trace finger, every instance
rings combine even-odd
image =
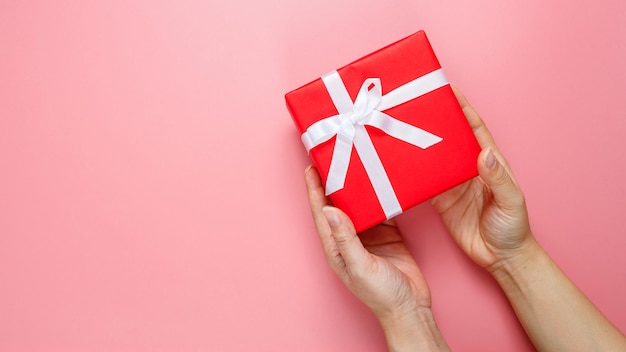
[[[396,227],[397,229],[397,225],[396,223],[394,218],[386,220],[381,223],[383,225],[391,226],[392,227]]]
[[[329,205],[329,201],[324,192],[325,192],[318,171],[311,165],[305,169],[305,181],[308,199],[314,222],[324,250],[329,257],[334,246],[334,240],[332,237],[330,227],[322,211],[323,207]]]
[[[488,147],[497,148],[494,140],[491,134],[487,128],[485,124],[478,114],[470,104],[466,97],[459,91],[456,87],[452,86],[452,89],[464,113],[469,124],[472,129],[477,140],[482,149],[484,149]]]
[[[518,185],[509,169],[507,169],[499,159],[499,157],[490,147],[481,152],[479,156],[478,167],[480,177],[491,190],[493,195],[494,200],[499,207],[507,209],[516,209],[524,203],[523,195]]]
[[[480,146],[484,150],[490,147],[498,157],[499,160],[509,172],[510,176],[512,173],[509,165],[505,158],[503,158],[496,144],[494,139],[483,120],[480,117],[460,90],[453,86],[452,87],[453,91],[469,123]]]
[[[364,247],[356,233],[355,229],[352,222],[347,215],[340,210],[331,206],[324,206],[323,212],[329,226],[337,248],[349,270],[362,269],[367,262],[370,255]]]
[[[392,219],[384,222],[360,233],[358,235],[362,243],[366,249],[373,247],[395,243],[402,242],[402,237],[394,220]]]

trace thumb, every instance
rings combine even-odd
[[[516,207],[523,202],[523,195],[508,168],[506,168],[493,151],[490,146],[481,152],[478,159],[478,169],[480,177],[491,190],[494,200],[500,207],[509,208]]]
[[[331,206],[324,206],[322,210],[324,215],[326,218],[330,227],[332,236],[334,239],[337,246],[337,249],[341,255],[347,267],[352,267],[361,265],[369,258],[369,253],[364,247],[356,233],[355,229],[349,217],[339,209]]]

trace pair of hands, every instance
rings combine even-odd
[[[427,282],[403,242],[401,235],[393,222],[388,221],[357,235],[350,219],[340,210],[331,206],[324,192],[320,177],[315,168],[309,167],[304,174],[309,201],[314,221],[330,266],[352,292],[374,312],[384,329],[406,317],[415,316],[415,312],[430,312],[431,298]],[[432,203],[456,242],[469,257],[485,269],[494,272],[503,267],[512,265],[523,256],[526,248],[533,245],[524,198],[508,164],[499,151],[485,124],[460,92],[453,88],[456,96],[473,131],[482,149],[477,162],[479,176],[432,199]]]

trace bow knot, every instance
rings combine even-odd
[[[340,121],[340,126],[337,134],[348,142],[352,142],[355,136],[355,125],[365,125],[367,124],[376,108],[380,103],[382,99],[381,80],[377,78],[371,78],[364,81],[358,94],[351,111],[337,115]]]

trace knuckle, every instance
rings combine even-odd
[[[332,269],[338,274],[344,271],[345,269],[345,263],[343,259],[340,254],[335,252],[336,253],[328,253],[326,254],[326,258],[327,262]]]
[[[497,175],[496,176],[495,182],[499,185],[504,185],[510,182],[510,178],[505,168],[503,167],[501,167]]]
[[[334,235],[335,241],[337,245],[340,249],[346,249],[351,247],[352,245],[352,238],[348,236],[344,235],[339,235],[341,236]]]

